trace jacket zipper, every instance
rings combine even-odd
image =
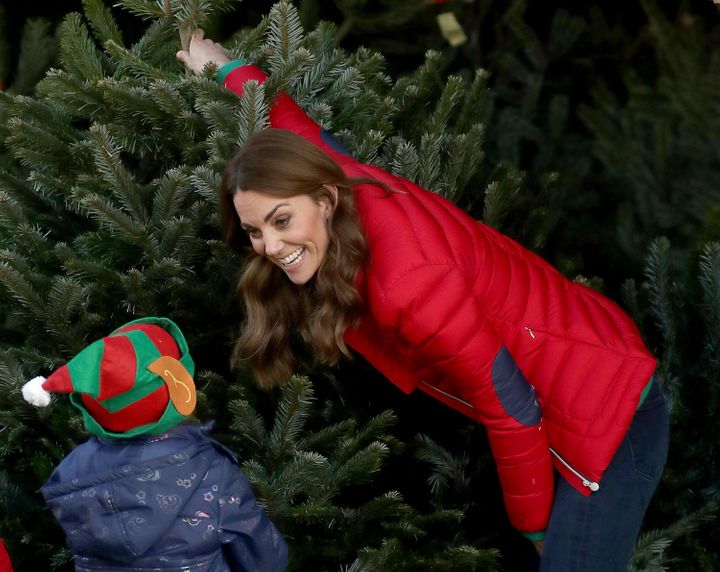
[[[550,448],[549,448],[551,452],[567,469],[581,480],[583,486],[590,488],[591,491],[595,492],[599,490],[599,483],[591,481],[584,476],[576,470],[561,456],[551,447]]]
[[[576,470],[561,456],[550,446],[549,450],[569,471],[580,479],[582,483],[582,485],[594,492],[598,491],[600,487],[598,483],[590,480]],[[470,408],[474,408],[472,404],[438,388],[424,381],[421,381],[422,384],[445,396]]]
[[[458,402],[470,408],[474,409],[474,406],[470,403],[462,399],[440,389],[424,381],[421,381],[422,384],[445,396]]]

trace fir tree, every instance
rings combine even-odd
[[[421,396],[400,397],[359,358],[333,371],[312,371],[271,395],[257,392],[245,372],[228,371],[229,343],[241,318],[232,290],[241,262],[220,243],[215,216],[215,190],[224,161],[249,134],[266,125],[268,103],[284,89],[357,156],[432,188],[545,255],[568,275],[601,273],[589,282],[614,284],[630,273],[636,277],[623,285],[624,300],[659,359],[662,384],[671,398],[673,418],[670,460],[632,564],[634,569],[720,569],[715,526],[718,487],[716,422],[720,308],[718,199],[711,188],[717,159],[712,140],[717,98],[717,41],[685,4],[673,21],[650,0],[641,2],[648,22],[637,31],[612,23],[600,9],[552,12],[545,27],[532,26],[528,3],[452,2],[438,8],[419,3],[401,16],[416,26],[410,52],[393,36],[387,53],[425,53],[423,63],[395,81],[386,69],[408,67],[349,41],[365,22],[405,3],[343,3],[342,8],[310,1],[277,4],[256,28],[239,31],[223,43],[236,55],[271,72],[271,80],[238,98],[214,84],[210,68],[205,77],[187,77],[173,57],[193,26],[214,27],[230,1],[121,1],[143,30],[131,43],[106,2],[86,0],[84,14],[68,15],[60,29],[60,64],[32,89],[43,68],[19,80],[32,61],[21,56],[15,73],[0,49],[0,70],[8,88],[0,97],[0,320],[0,531],[20,569],[68,568],[69,552],[36,490],[59,460],[86,435],[71,408],[61,399],[41,415],[21,401],[18,386],[37,373],[48,373],[109,328],[137,315],[166,314],[182,325],[199,367],[199,418],[216,418],[219,437],[238,451],[260,497],[290,540],[292,569],[347,570],[464,570],[520,567],[512,556],[525,545],[504,519],[497,482],[481,428]],[[448,9],[457,14],[468,34],[467,44],[451,49],[437,31],[434,13]],[[47,26],[27,34],[52,46]],[[342,30],[322,20],[327,8],[340,23]],[[599,251],[615,253],[600,264],[589,259]],[[622,77],[628,97],[619,96],[617,77]],[[651,68],[643,67],[648,52],[657,56]],[[645,247],[660,232],[671,238]],[[344,33],[352,52],[337,48]]]
[[[623,290],[628,306],[635,309],[636,320],[647,325],[648,337],[655,340],[655,349],[659,358],[658,377],[669,399],[671,414],[671,443],[668,464],[659,489],[646,521],[648,530],[640,537],[632,569],[666,569],[679,570],[716,569],[720,564],[715,523],[719,506],[716,425],[719,387],[717,382],[720,366],[720,347],[717,342],[720,328],[720,244],[709,242],[696,255],[684,260],[673,256],[670,242],[665,237],[652,242],[647,257],[645,271],[646,279],[638,288],[632,279],[624,284]]]
[[[59,28],[59,64],[37,84],[34,97],[2,93],[0,107],[6,120],[0,128],[10,167],[0,178],[0,379],[4,390],[0,396],[0,530],[20,570],[68,567],[69,553],[37,490],[63,456],[85,437],[78,415],[60,398],[45,412],[37,412],[23,402],[18,388],[30,377],[53,370],[107,330],[135,316],[167,315],[185,331],[198,368],[199,419],[216,418],[218,434],[238,451],[262,501],[291,544],[291,570],[381,569],[391,561],[395,570],[427,568],[469,570],[494,566],[498,557],[487,540],[475,538],[464,529],[461,510],[444,504],[411,506],[394,484],[402,481],[383,476],[392,457],[404,454],[403,441],[393,436],[394,414],[373,407],[346,407],[342,382],[323,388],[321,412],[314,409],[313,384],[301,377],[268,396],[254,389],[248,375],[228,371],[229,343],[241,318],[232,292],[241,262],[220,242],[216,218],[216,190],[223,163],[248,135],[267,124],[268,103],[281,90],[286,90],[321,124],[332,131],[360,160],[371,161],[456,198],[482,168],[481,126],[469,110],[486,96],[483,73],[470,83],[441,77],[434,68],[434,52],[417,72],[395,83],[386,73],[382,56],[365,48],[349,54],[335,47],[335,27],[323,22],[306,35],[296,10],[289,2],[275,5],[257,28],[239,31],[226,45],[236,56],[266,68],[272,78],[263,86],[249,86],[241,99],[215,84],[210,68],[204,77],[188,77],[174,57],[191,28],[208,24],[231,4],[225,1],[157,3],[143,0],[123,0],[123,7],[148,23],[137,42],[127,43],[108,6],[98,0],[85,0],[83,14],[70,13]]]

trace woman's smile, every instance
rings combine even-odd
[[[296,266],[298,264],[302,261],[302,256],[305,249],[301,248],[296,250],[287,256],[279,260],[281,264],[284,267]]]

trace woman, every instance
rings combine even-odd
[[[238,288],[247,308],[247,322],[235,348],[235,358],[247,360],[263,387],[283,383],[294,369],[298,341],[306,343],[321,362],[332,364],[353,348],[404,392],[422,391],[486,426],[511,523],[537,544],[543,570],[625,570],[647,507],[661,475],[667,453],[668,421],[665,401],[653,375],[656,365],[634,324],[619,307],[591,289],[565,279],[545,261],[502,234],[478,222],[441,197],[373,166],[358,163],[341,149],[284,93],[274,101],[270,114],[271,128],[251,137],[226,166],[221,184],[220,211],[225,240],[238,250],[250,243],[252,252]],[[222,47],[197,33],[178,59],[197,73],[210,61],[219,66],[219,81],[238,94],[250,78],[262,82],[267,76],[255,66],[229,61]]]

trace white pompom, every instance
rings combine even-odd
[[[42,386],[47,379],[41,376],[37,376],[22,386],[22,393],[25,400],[31,404],[38,407],[45,407],[49,405],[51,401],[51,394],[45,390]]]

